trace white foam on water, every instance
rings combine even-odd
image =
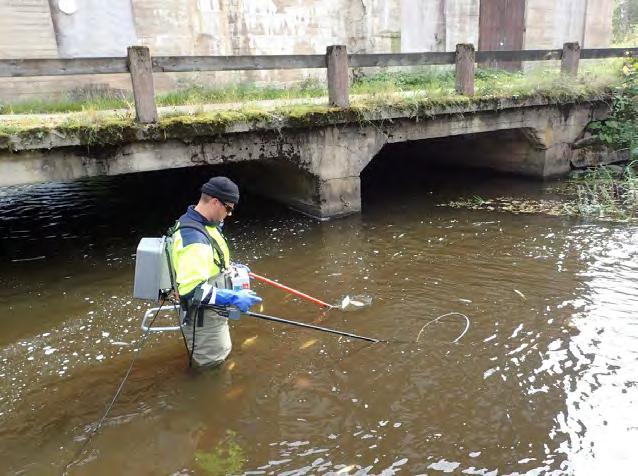
[[[351,296],[347,295],[342,299],[340,307],[342,311],[352,311],[360,309],[368,306],[372,304],[372,299],[370,296],[362,295],[355,295]]]

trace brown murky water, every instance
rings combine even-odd
[[[450,199],[497,196],[539,197],[551,195],[550,185],[471,173],[463,184],[455,175],[437,174],[421,182],[397,179],[390,194],[377,187],[388,177],[370,177],[363,215],[326,223],[315,222],[250,196],[226,227],[238,261],[248,262],[254,270],[335,303],[347,294],[372,296],[372,305],[355,312],[326,312],[259,283],[253,287],[264,297],[263,312],[388,340],[381,344],[370,344],[245,318],[232,323],[234,350],[222,369],[203,373],[189,371],[180,334],[151,335],[112,413],[69,474],[385,474],[635,474],[638,470],[638,318],[635,311],[638,306],[638,230],[637,226],[554,217],[436,207]],[[2,269],[0,273],[0,468],[4,474],[58,474],[89,434],[117,389],[142,335],[139,324],[147,304],[131,300],[135,245],[141,236],[159,234],[193,198],[191,192],[209,172],[171,172],[66,184],[2,189],[0,195]],[[455,344],[450,343],[463,331],[464,320],[448,317],[426,327],[418,343],[414,342],[425,323],[452,310],[469,316],[470,330]]]

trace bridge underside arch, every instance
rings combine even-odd
[[[447,177],[456,176],[460,185],[468,174],[472,175],[471,169],[480,169],[507,174],[532,177],[542,177],[545,150],[530,135],[529,131],[524,129],[510,129],[500,131],[417,140],[403,142],[387,143],[362,171],[360,176],[363,200],[375,200],[375,196],[389,189],[396,191],[421,189],[428,190],[436,187],[442,170],[452,170],[454,174],[443,174]]]
[[[489,169],[500,172],[533,177],[542,177],[544,170],[544,153],[546,149],[542,144],[538,143],[528,129],[519,128],[491,132],[477,133],[401,142],[387,143],[362,171],[362,179],[369,170],[379,166],[378,162],[382,161],[387,162],[384,167],[391,167],[392,161],[403,158],[415,161],[422,161],[428,166],[434,166]]]

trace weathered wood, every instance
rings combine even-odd
[[[152,58],[153,72],[163,72],[218,71],[317,68],[327,67],[325,55],[262,55],[258,56],[172,56]],[[128,73],[127,58],[107,58],[37,59],[14,59],[0,60],[0,77],[17,77]],[[359,54],[349,55],[349,67],[370,67],[454,64],[456,55],[450,52],[428,52],[422,53],[387,54]],[[492,51],[479,51],[474,54],[478,63],[492,61],[528,61],[561,60],[564,50],[550,50]],[[581,49],[580,59],[596,59],[631,56],[638,57],[638,48]]]
[[[148,47],[140,46],[132,46],[128,48],[128,63],[131,76],[136,110],[137,120],[141,123],[146,123],[157,122],[158,118],[157,108],[155,102],[154,86],[150,51]]]
[[[54,76],[84,74],[103,74],[128,73],[127,62],[127,58],[113,58],[84,58],[62,59],[12,59],[0,60],[0,77]]]
[[[561,74],[573,77],[577,76],[580,58],[581,51],[580,46],[578,42],[564,43],[561,65]]]
[[[424,53],[381,54],[355,54],[349,55],[349,61],[350,67],[374,67],[397,66],[441,65],[448,64],[454,64],[455,58],[455,53],[449,52],[428,52]]]
[[[555,49],[553,50],[532,50],[510,51],[477,51],[475,55],[476,59],[479,64],[490,62],[532,61],[560,60],[562,57],[563,49]]]
[[[327,47],[326,58],[329,101],[330,105],[344,108],[349,107],[349,70],[347,49],[345,45],[333,45]]]
[[[475,50],[473,44],[457,44],[456,49],[456,89],[457,93],[468,96],[474,96],[474,83],[475,61]]]
[[[581,59],[598,59],[616,57],[622,57],[629,56],[634,57],[638,56],[638,48],[611,48],[589,49],[585,49],[581,50]]]
[[[153,72],[176,72],[209,71],[256,70],[289,69],[312,68],[326,68],[326,55],[261,55],[263,56],[174,56],[152,57]]]

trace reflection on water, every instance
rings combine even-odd
[[[485,175],[459,185],[459,177],[439,173],[417,183],[402,181],[388,194],[367,193],[363,215],[321,224],[249,195],[226,227],[238,261],[248,262],[254,270],[333,303],[347,296],[372,296],[371,304],[352,312],[324,311],[276,289],[254,284],[265,300],[262,312],[385,339],[390,343],[372,344],[246,318],[232,324],[234,349],[226,365],[207,374],[189,371],[180,335],[152,335],[111,415],[72,474],[396,474],[629,474],[636,473],[638,349],[638,320],[635,316],[638,227],[552,217],[436,207],[454,198],[502,196],[548,196],[548,186]],[[0,195],[1,236],[0,345],[0,467],[8,473],[54,474],[84,441],[117,388],[142,334],[138,327],[146,304],[130,299],[135,246],[141,236],[160,234],[193,198],[207,171],[167,172],[63,184],[3,189]],[[469,315],[472,326],[455,345],[451,343],[463,331],[464,320],[443,319],[424,328],[424,324],[449,311]]]
[[[565,305],[574,307],[573,322],[580,333],[573,338],[556,343],[550,358],[561,368],[568,368],[561,382],[566,391],[566,408],[557,415],[556,431],[567,435],[567,444],[561,449],[569,455],[574,471],[579,474],[625,474],[638,472],[635,450],[638,446],[638,414],[634,411],[636,402],[636,386],[638,378],[638,320],[628,311],[638,305],[638,293],[636,288],[638,240],[635,230],[601,230],[594,227],[583,227],[575,234],[578,240],[588,244],[588,250],[580,256],[587,264],[580,273],[584,284],[583,293],[573,301],[567,301]]]

